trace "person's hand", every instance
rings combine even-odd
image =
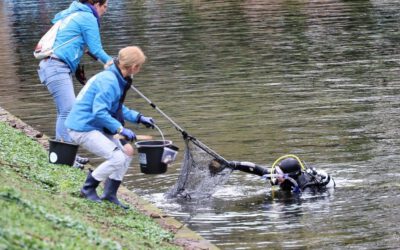
[[[82,65],[78,64],[78,66],[75,72],[75,76],[78,81],[83,85],[85,85],[85,84],[87,80],[86,75],[85,77],[84,65]]]
[[[114,62],[115,61],[111,60],[109,61],[105,64],[104,65],[104,69],[106,69],[114,63]]]
[[[139,123],[145,124],[144,125],[148,128],[152,128],[154,129],[155,120],[154,122],[153,118],[144,116],[141,115],[139,119]]]
[[[291,189],[292,192],[297,194],[300,193],[301,193],[300,187],[296,185],[297,186],[292,186]]]
[[[121,135],[127,139],[127,140],[132,142],[132,141],[136,140],[136,134],[131,130],[127,128],[122,128],[120,132],[118,133]]]

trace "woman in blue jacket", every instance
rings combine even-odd
[[[119,187],[132,159],[132,154],[127,153],[114,135],[119,134],[131,141],[135,140],[136,136],[134,132],[124,126],[124,119],[132,123],[143,124],[147,127],[154,127],[154,122],[152,118],[141,115],[138,111],[132,110],[123,105],[125,96],[131,85],[132,79],[131,77],[139,72],[146,58],[141,49],[135,46],[123,48],[119,52],[118,57],[110,67],[92,77],[82,89],[78,95],[74,105],[66,120],[65,124],[73,141],[82,146],[89,151],[105,159],[93,172],[89,172],[86,180],[81,190],[81,195],[90,200],[98,202],[102,200],[107,200],[125,208],[119,201],[116,195]],[[105,181],[105,188],[104,193],[101,198],[97,194],[96,189],[101,181]]]
[[[101,41],[99,28],[100,24],[100,18],[105,12],[107,8],[107,0],[81,0],[72,2],[69,8],[58,13],[52,21],[52,23],[62,20],[61,24],[54,43],[53,48],[57,48],[50,57],[41,60],[38,72],[40,80],[48,89],[54,100],[57,111],[57,118],[55,131],[57,140],[71,142],[71,139],[64,125],[65,120],[75,100],[75,96],[72,78],[72,73],[76,72],[79,63],[86,49],[100,61],[107,65],[112,63],[112,58],[103,50]]]

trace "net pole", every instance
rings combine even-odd
[[[136,92],[144,99],[149,103],[151,107],[155,109],[161,114],[174,125],[174,127],[178,130],[183,134],[186,133],[179,125],[168,116],[160,109],[148,98],[135,87],[132,85],[131,84],[131,88]]]
[[[194,138],[192,139],[191,139],[193,143],[197,145],[197,146],[201,148],[209,154],[221,161],[222,161],[226,164],[229,165],[229,162],[224,158],[216,152],[200,141],[198,139]]]
[[[155,109],[168,120],[173,124],[175,128],[183,134],[183,136],[188,136],[187,132],[186,132],[173,120],[167,115],[156,105],[140,91],[135,87],[131,84],[131,88],[137,93],[150,104],[151,107]],[[224,161],[224,163],[228,164],[229,162],[213,150],[197,139],[191,136],[188,138],[194,142],[196,141],[201,148],[214,157],[222,161]]]

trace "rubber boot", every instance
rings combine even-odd
[[[81,196],[92,201],[97,202],[101,202],[101,200],[99,196],[97,194],[96,189],[98,186],[100,182],[101,181],[97,181],[92,175],[92,171],[89,171],[85,182],[81,190]]]
[[[102,196],[101,197],[102,200],[107,200],[118,205],[119,206],[125,209],[129,209],[129,206],[123,204],[118,200],[117,196],[117,192],[120,186],[121,182],[121,181],[116,180],[108,178],[106,179],[104,186],[104,192]]]

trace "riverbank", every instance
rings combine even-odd
[[[0,190],[0,209],[1,213],[0,248],[8,249],[17,247],[19,249],[192,249],[219,249],[173,218],[166,215],[150,203],[142,199],[122,186],[119,196],[132,207],[127,211],[106,202],[99,204],[93,203],[79,197],[79,189],[85,178],[87,172],[62,165],[49,164],[47,158],[48,138],[6,111],[0,107],[0,168],[0,180],[2,184]]]

